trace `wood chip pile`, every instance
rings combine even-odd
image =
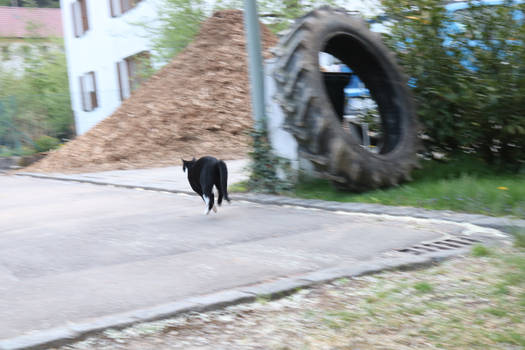
[[[249,132],[253,125],[251,110],[243,18],[242,12],[237,10],[226,10],[217,12],[203,24],[199,33],[193,42],[170,63],[164,67],[138,89],[109,117],[99,123],[89,131],[66,144],[43,159],[23,170],[37,172],[62,172],[67,173],[180,165],[180,159],[210,155],[224,159],[238,159],[247,157],[250,141]],[[261,26],[265,56],[269,57],[268,49],[276,44],[277,39],[266,27]]]

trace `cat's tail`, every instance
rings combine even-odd
[[[228,173],[226,165],[224,161],[220,160],[219,159],[218,165],[219,169],[220,183],[220,190],[222,193],[225,199],[230,203],[230,201],[227,190],[227,183]]]

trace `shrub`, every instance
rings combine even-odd
[[[393,20],[392,32],[387,36],[387,42],[395,51],[410,80],[418,107],[418,113],[425,130],[427,147],[432,150],[459,151],[479,154],[487,161],[511,166],[515,171],[525,163],[525,67],[522,62],[525,55],[525,26],[523,17],[516,16],[517,11],[525,12],[525,4],[516,5],[509,1],[497,6],[482,6],[472,1],[467,9],[451,14],[447,12],[441,0],[386,0],[382,3]]]
[[[44,135],[35,140],[35,148],[37,152],[45,152],[54,149],[58,148],[60,144],[59,140],[53,137]]]
[[[289,170],[289,165],[286,160],[275,155],[271,147],[265,123],[261,123],[259,128],[252,131],[251,135],[253,139],[253,149],[250,153],[251,160],[250,165],[251,174],[247,184],[249,189],[256,192],[271,193],[281,193],[290,190],[292,186],[289,175],[285,174],[285,170]],[[282,177],[278,172],[283,172]]]

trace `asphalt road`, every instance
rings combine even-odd
[[[204,205],[200,197],[22,177],[0,175],[0,340],[84,320],[180,300],[191,296],[202,295],[235,287],[255,284],[371,258],[387,251],[438,238],[445,232],[459,230],[451,224],[441,227],[437,224],[391,220],[372,216],[348,215],[326,211],[261,205],[243,202],[233,202],[220,208],[217,214],[203,215]]]

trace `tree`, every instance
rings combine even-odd
[[[286,0],[282,1],[270,0],[264,0],[259,2],[258,1],[260,15],[264,23],[275,33],[279,32],[289,27],[293,22],[296,19],[308,12],[322,5],[336,6],[338,5],[337,0],[316,1],[314,0]]]
[[[138,24],[145,27],[152,37],[153,49],[154,54],[153,57],[157,62],[166,62],[186,47],[197,33],[201,23],[205,17],[205,0],[164,0],[158,10],[159,16],[158,24],[154,26],[150,26],[143,23]]]
[[[22,77],[12,72],[0,70],[0,145],[6,145],[10,147],[18,148],[22,145],[32,146],[32,142],[45,135],[62,139],[71,138],[74,134],[73,114],[71,110],[65,55],[59,44],[54,45],[57,49],[45,48],[36,41],[32,46],[32,53],[26,59],[26,67]]]
[[[396,51],[401,63],[411,78],[413,90],[418,106],[418,113],[425,128],[427,146],[432,150],[475,153],[487,160],[517,169],[525,163],[525,70],[523,64],[525,53],[525,24],[523,19],[525,5],[508,0],[497,6],[484,6],[472,1],[467,8],[451,17],[440,0],[384,0],[384,4],[387,12],[395,21],[388,41],[392,49]],[[515,15],[521,11],[522,16]]]

